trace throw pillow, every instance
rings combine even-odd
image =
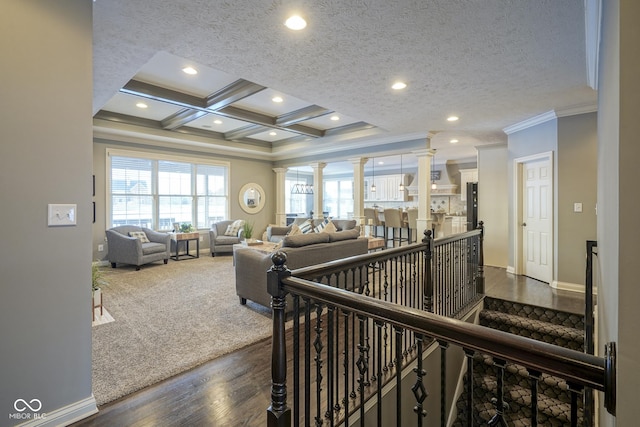
[[[293,236],[301,234],[303,234],[300,228],[297,224],[293,224],[291,229],[287,235],[288,236]]]
[[[336,232],[338,231],[336,227],[333,223],[332,221],[329,221],[327,225],[324,227],[323,232],[327,233],[331,233]]]
[[[131,231],[130,233],[129,231],[129,236],[132,237],[139,239],[141,242],[142,243],[150,243],[150,241],[146,235],[147,234],[143,231]]]
[[[318,233],[322,232],[327,225],[330,221],[326,219],[321,222],[321,223],[317,225],[314,229],[315,232]]]
[[[238,234],[244,223],[244,221],[242,220],[235,220],[232,224],[228,225],[228,226],[224,234],[226,236],[232,236],[236,237]]]
[[[302,233],[305,234],[310,233],[314,231],[313,223],[312,220],[309,219],[299,226],[299,227]]]

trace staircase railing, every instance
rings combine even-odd
[[[604,359],[439,315],[444,313],[456,315],[477,301],[483,289],[482,262],[482,229],[459,235],[463,243],[440,239],[433,241],[428,231],[422,243],[291,271],[286,268],[286,254],[276,253],[272,258],[274,264],[268,275],[268,289],[272,297],[273,323],[272,354],[272,402],[268,412],[268,426],[311,425],[354,425],[388,425],[389,416],[396,425],[403,425],[407,403],[412,406],[414,420],[407,423],[421,426],[426,416],[427,396],[440,401],[439,424],[444,425],[448,416],[445,390],[447,353],[451,347],[460,347],[467,358],[467,378],[473,378],[473,357],[476,351],[491,355],[499,372],[504,372],[506,360],[521,365],[530,372],[532,395],[536,396],[539,373],[549,373],[567,381],[571,393],[573,424],[578,420],[578,397],[587,388],[603,391],[606,409],[615,413],[615,343],[608,343]],[[428,378],[422,364],[428,345],[438,345],[441,350],[440,393],[426,388]],[[492,425],[505,424],[501,381],[498,375],[499,388]],[[393,414],[386,413],[388,394],[383,389],[389,384],[394,385]],[[406,367],[414,365],[410,398],[406,397]],[[287,330],[285,310],[288,297],[293,306],[292,327]],[[474,386],[471,381],[467,412],[471,418]],[[434,271],[434,264],[438,269],[451,265],[450,272],[440,277]],[[531,413],[538,414],[537,399],[531,399]],[[455,260],[439,259],[440,250]],[[449,283],[457,286],[440,289],[438,283]],[[288,390],[294,392],[290,401]],[[294,366],[288,373],[288,363]]]

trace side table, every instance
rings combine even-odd
[[[172,247],[175,243],[175,254],[170,257],[177,261],[187,258],[199,258],[199,232],[191,232],[189,233],[176,233],[172,234]],[[190,254],[189,247],[189,241],[196,241],[196,255]],[[185,249],[185,253],[180,253],[180,242],[184,242]]]

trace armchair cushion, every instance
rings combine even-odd
[[[232,224],[228,225],[224,233],[225,236],[237,236],[239,231],[243,226],[245,221],[241,220],[237,220],[232,222]]]
[[[213,255],[221,253],[233,253],[233,245],[240,243],[244,236],[244,232],[242,228],[242,224],[244,221],[240,220],[234,221],[226,220],[213,223],[209,232],[211,253]],[[227,235],[227,231],[230,227],[234,228],[233,224],[239,221],[241,225],[237,228],[234,235]]]
[[[129,234],[130,237],[133,237],[138,239],[142,242],[140,243],[150,243],[150,242],[146,234],[142,231],[130,231]]]

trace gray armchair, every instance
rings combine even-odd
[[[125,225],[112,228],[106,231],[106,235],[108,244],[108,259],[111,264],[112,268],[116,268],[116,263],[122,263],[134,265],[138,271],[141,265],[156,261],[163,260],[166,265],[170,256],[170,235],[166,233],[157,232],[150,229],[132,225]],[[129,236],[129,232],[139,232],[141,231],[145,233],[149,242],[144,244],[139,238]]]
[[[212,224],[211,228],[209,232],[211,252],[213,258],[216,254],[225,253],[233,253],[233,245],[240,243],[244,236],[244,231],[241,226],[236,235],[232,236],[226,236],[225,233],[229,225],[233,224],[234,220],[225,220]]]

